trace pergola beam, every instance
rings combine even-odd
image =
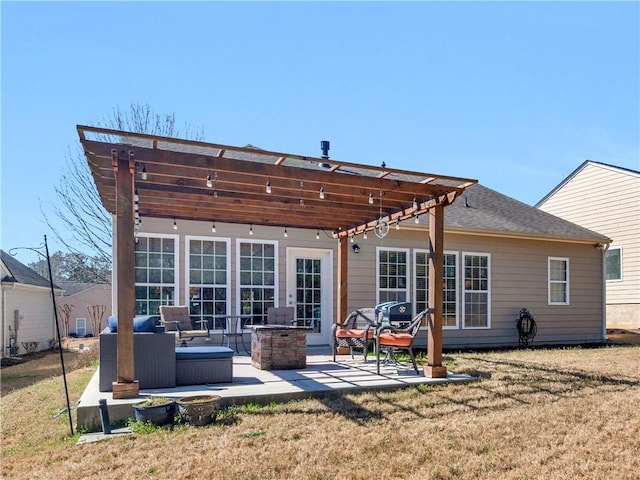
[[[118,389],[114,383],[114,395],[137,395],[137,385],[133,376],[133,339],[132,322],[134,310],[134,219],[133,196],[137,190],[140,216],[313,229],[329,231],[338,241],[338,296],[336,304],[337,321],[346,318],[348,301],[348,237],[373,229],[382,222],[392,224],[419,215],[429,213],[429,296],[428,363],[425,376],[446,376],[446,369],[442,365],[442,312],[444,207],[450,204],[476,180],[349,163],[320,158],[266,151],[250,147],[237,147],[90,127],[78,126],[78,133],[103,205],[116,217],[117,258],[114,262],[117,288],[119,326],[118,333]],[[207,175],[212,177],[212,187],[206,185]],[[272,193],[265,191],[267,181]],[[322,187],[324,198],[318,195]]]

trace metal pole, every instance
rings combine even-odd
[[[74,434],[70,403],[64,361],[58,317],[54,288],[50,259],[46,235],[45,234],[44,240],[46,256],[49,274],[50,285],[55,321],[58,345],[60,354],[60,359],[64,384],[69,422],[71,436],[75,435]]]

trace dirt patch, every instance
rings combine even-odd
[[[23,355],[11,360],[10,365],[3,365],[0,371],[1,385],[0,395],[4,396],[11,392],[31,385],[47,378],[61,375],[62,369],[60,358],[60,351],[56,349],[37,352],[29,355]],[[83,368],[90,365],[98,359],[98,343],[96,338],[70,339],[62,340],[65,371],[68,373],[79,368]]]
[[[640,345],[640,330],[628,330],[616,329],[614,330],[607,330],[607,335],[609,342],[623,344],[636,345]]]

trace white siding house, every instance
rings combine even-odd
[[[37,342],[36,351],[49,349],[56,336],[54,311],[49,280],[41,276],[4,251],[0,251],[0,290],[2,322],[1,326],[2,340],[2,357],[19,355],[27,352],[26,346],[31,342]],[[55,296],[61,295],[62,291],[59,287],[54,286]]]
[[[592,161],[585,161],[536,205],[539,209],[603,234],[611,238],[612,242],[605,254],[606,264],[604,275],[606,283],[606,322],[608,328],[640,328],[640,172]],[[586,201],[586,198],[598,200]]]

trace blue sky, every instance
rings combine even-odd
[[[451,175],[475,178],[487,186],[533,206],[587,158],[640,171],[640,2],[199,2],[1,2],[2,23],[2,160],[1,246],[5,251],[18,246],[37,246],[47,234],[51,252],[59,248],[45,224],[39,205],[48,210],[70,149],[74,152],[78,143],[75,126],[104,120],[116,106],[126,109],[133,103],[149,104],[155,111],[175,113],[181,131],[187,122],[203,128],[206,141],[234,145],[252,144],[268,150],[318,156],[320,140],[330,140],[332,159]],[[35,260],[35,255],[24,251],[17,256],[26,263]]]

